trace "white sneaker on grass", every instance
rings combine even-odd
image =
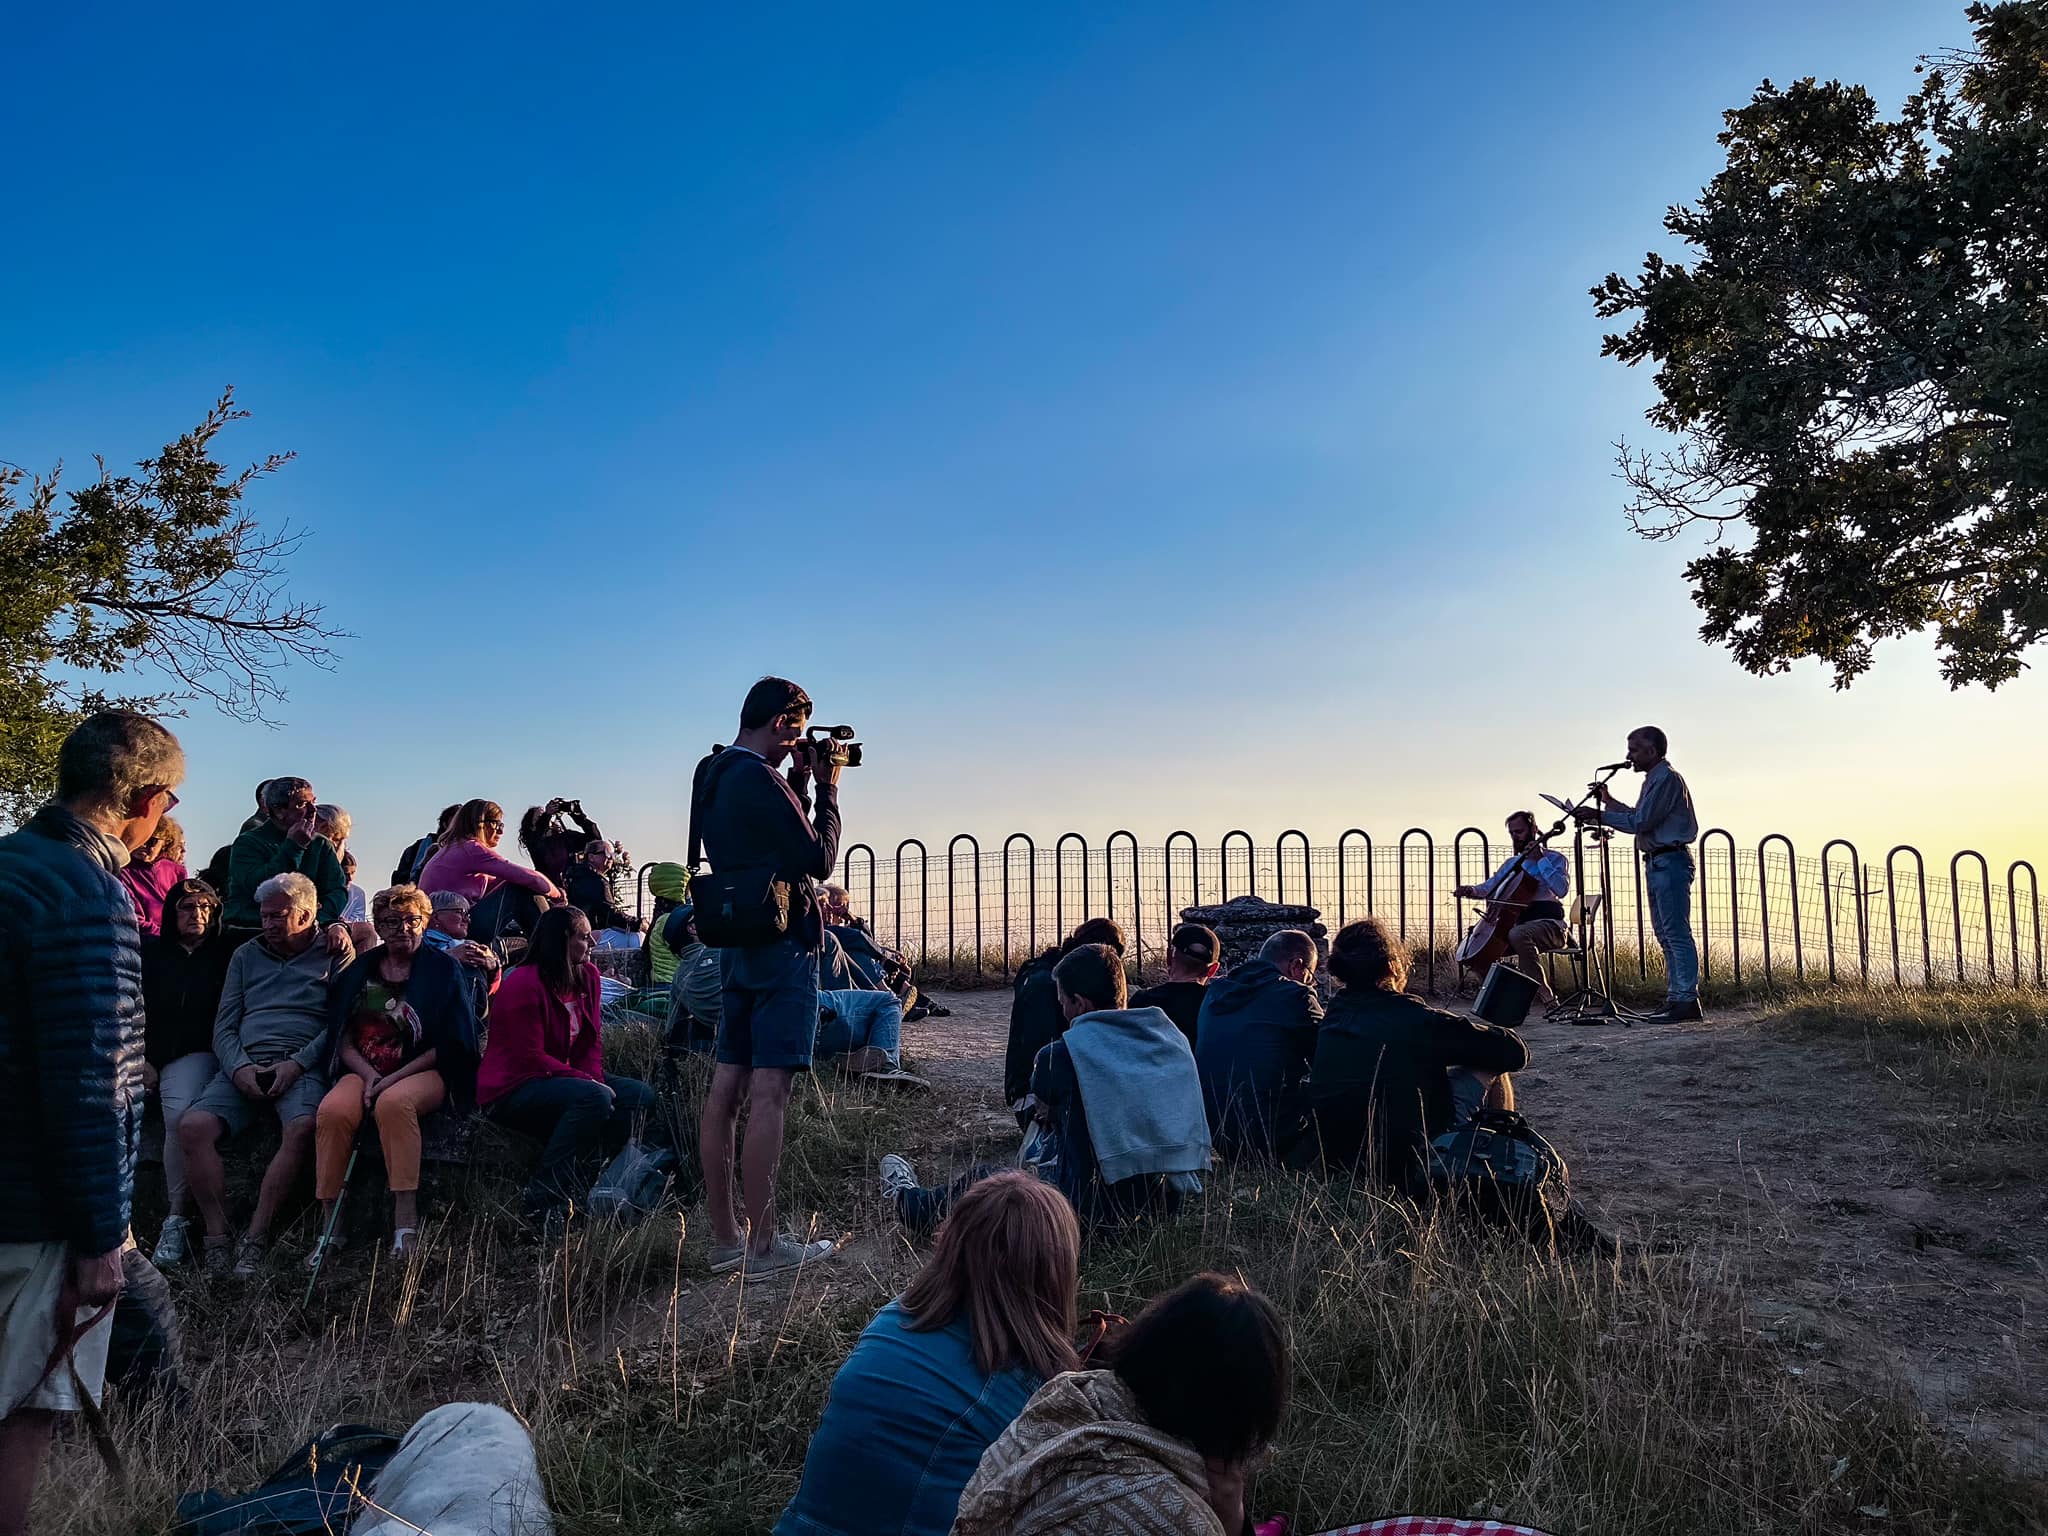
[[[234,1278],[248,1279],[258,1276],[264,1267],[268,1251],[268,1243],[262,1239],[245,1236],[236,1247],[234,1263],[230,1272]]]
[[[880,1187],[883,1198],[893,1205],[901,1194],[908,1190],[918,1187],[914,1169],[907,1159],[897,1153],[883,1155],[879,1163]]]
[[[191,1248],[190,1218],[174,1214],[166,1217],[151,1262],[159,1270],[185,1263],[189,1259]]]
[[[808,1242],[799,1242],[786,1234],[776,1233],[767,1254],[747,1253],[742,1272],[750,1278],[795,1271],[808,1263],[824,1259],[836,1251],[837,1245],[832,1239],[819,1239]]]

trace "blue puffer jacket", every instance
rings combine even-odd
[[[79,1255],[97,1255],[119,1248],[128,1228],[143,1098],[143,1003],[139,933],[131,899],[116,878],[120,846],[54,802],[44,807],[23,829],[0,839],[0,1242],[66,1242]]]

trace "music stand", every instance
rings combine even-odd
[[[1574,991],[1546,1012],[1549,1021],[1577,1025],[1604,1025],[1618,1022],[1627,1028],[1643,1014],[1620,1005],[1608,990],[1609,980],[1595,936],[1596,918],[1608,895],[1605,889],[1589,894],[1586,877],[1585,845],[1590,832],[1587,823],[1574,820],[1574,880],[1578,893],[1577,953],[1570,955],[1576,984]],[[1605,828],[1591,829],[1593,840],[1604,842],[1610,835]]]

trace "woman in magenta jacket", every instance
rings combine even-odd
[[[575,907],[553,907],[536,919],[525,960],[509,971],[493,1001],[489,1032],[477,1078],[477,1099],[488,1117],[544,1144],[540,1165],[524,1195],[527,1216],[545,1225],[573,1204],[582,1206],[599,1159],[626,1145],[636,1115],[648,1110],[654,1095],[645,1082],[604,1072],[600,1039],[600,978],[589,958],[594,945],[587,917]]]
[[[418,884],[428,896],[447,890],[463,895],[471,904],[472,937],[487,944],[509,929],[531,936],[541,911],[566,899],[563,892],[548,875],[509,860],[495,851],[505,832],[505,814],[499,805],[483,798],[464,802],[423,869]]]

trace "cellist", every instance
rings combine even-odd
[[[1534,814],[1525,810],[1512,813],[1505,822],[1512,849],[1511,856],[1482,884],[1458,886],[1453,895],[1478,902],[1505,895],[1524,873],[1534,878],[1535,890],[1508,933],[1508,944],[1519,969],[1535,981],[1539,989],[1536,1006],[1549,1007],[1557,1000],[1547,983],[1539,957],[1542,952],[1563,949],[1570,939],[1563,902],[1570,890],[1570,868],[1563,852],[1537,847],[1538,829]]]

